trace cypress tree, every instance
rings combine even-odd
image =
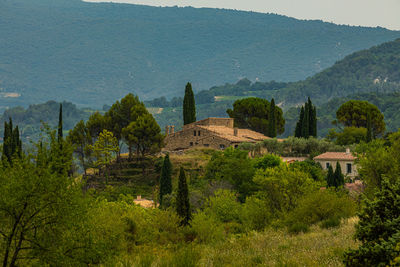
[[[10,153],[14,156],[17,155],[15,156],[21,157],[22,147],[22,145],[19,134],[19,131],[18,124],[13,131],[12,134],[12,142],[13,146],[12,149],[12,153]]]
[[[310,137],[309,136],[310,115],[310,108],[307,102],[306,101],[305,105],[303,121],[302,128],[302,137],[306,138]]]
[[[189,223],[191,219],[191,213],[189,199],[189,195],[187,183],[185,173],[183,167],[180,168],[180,169],[178,185],[178,190],[176,200],[176,206],[177,214],[181,217],[182,221],[181,220],[181,225],[189,225]]]
[[[334,175],[333,170],[331,165],[330,164],[328,168],[327,181],[327,187],[331,187],[334,186]]]
[[[314,105],[312,109],[313,110],[313,114],[312,118],[313,116],[312,125],[312,131],[310,135],[315,136],[313,137],[317,137],[317,115],[316,108]]]
[[[310,97],[308,97],[307,104],[309,113],[308,118],[309,116],[309,124],[308,135],[311,136],[313,131],[313,108],[312,103],[310,99]]]
[[[276,121],[276,117],[275,110],[276,112],[275,106],[275,102],[273,97],[270,104],[268,123],[268,136],[272,138],[276,137],[277,136]]]
[[[295,137],[299,137],[298,138],[302,137],[303,120],[304,116],[304,106],[302,106],[301,109],[299,119],[296,125],[295,132]]]
[[[163,165],[162,165],[160,181],[159,198],[160,206],[161,208],[162,204],[163,196],[172,193],[172,182],[171,178],[172,170],[172,165],[169,158],[169,154],[167,154],[164,158]]]
[[[336,167],[336,169],[334,175],[334,185],[335,187],[339,187],[344,185],[344,175],[342,174],[341,167],[339,163],[340,162],[337,162]]]
[[[21,157],[22,149],[22,143],[19,136],[19,129],[17,125],[13,130],[12,125],[12,120],[13,119],[9,118],[9,123],[5,122],[4,125],[3,147],[3,149],[2,160],[6,160],[10,163],[12,163],[12,159],[14,156]]]
[[[60,102],[59,114],[58,131],[58,142],[62,142],[61,141],[63,137],[63,129],[62,112],[62,105]]]
[[[9,158],[9,147],[10,149],[9,140],[9,126],[7,122],[5,120],[4,124],[4,128],[3,143],[3,147],[2,160],[8,160]]]
[[[367,114],[367,133],[366,140],[367,142],[371,142],[373,137],[372,130],[371,120],[371,116],[369,112]]]
[[[187,83],[185,90],[185,93],[183,103],[183,115],[184,125],[191,123],[196,121],[196,109],[194,95],[192,89],[191,83]]]

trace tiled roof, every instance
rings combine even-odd
[[[212,132],[218,136],[232,142],[250,142],[261,141],[270,138],[262,134],[251,130],[245,129],[237,129],[238,132],[236,137],[234,134],[234,128],[232,128],[224,126],[217,126],[213,125],[207,126],[199,125],[197,126],[201,128]]]
[[[342,152],[327,152],[325,153],[324,153],[315,157],[314,156],[314,160],[354,160],[357,158],[350,153]]]

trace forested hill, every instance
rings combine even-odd
[[[356,52],[335,63],[334,65],[302,81],[285,83],[272,81],[268,82],[252,82],[246,78],[241,80],[235,84],[226,84],[219,86],[215,86],[209,89],[197,93],[196,98],[197,103],[203,104],[249,96],[255,96],[269,99],[273,97],[286,109],[304,102],[309,95],[316,104],[322,104],[334,98],[370,92],[381,93],[395,92],[400,91],[400,38],[396,40]],[[162,102],[160,98],[146,102],[151,106],[158,106],[153,104]],[[176,103],[175,98],[170,104]]]
[[[213,85],[236,81],[243,77],[256,80],[296,81],[317,73],[352,52],[400,37],[400,32],[377,28],[340,26],[319,21],[302,21],[278,15],[215,9],[180,8],[174,7],[166,8],[106,3],[87,3],[76,0],[14,0],[0,2],[0,69],[1,107],[44,102],[51,99],[71,101],[80,105],[99,107],[132,92],[139,95],[143,100],[162,95],[169,97],[180,95],[187,81],[192,81],[196,93]]]
[[[303,81],[289,84],[286,88],[282,89],[277,96],[286,105],[299,103],[299,99],[302,100],[307,96],[312,97],[316,103],[320,104],[332,98],[368,92],[382,93],[396,91],[400,91],[400,39],[354,53],[337,62],[331,67]]]

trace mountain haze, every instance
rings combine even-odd
[[[181,95],[186,81],[192,81],[195,91],[207,89],[213,85],[236,81],[244,76],[252,80],[265,80],[293,81],[305,78],[327,67],[352,52],[399,37],[400,33],[380,28],[372,28],[341,26],[319,21],[302,21],[278,15],[215,9],[167,8],[105,3],[99,4],[87,3],[76,0],[15,0],[0,2],[0,69],[1,109],[11,106],[43,102],[51,99],[59,101],[67,100],[82,105],[97,107],[110,103],[131,91],[145,100],[162,95],[169,97]]]

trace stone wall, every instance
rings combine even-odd
[[[216,149],[224,149],[230,146],[234,146],[238,144],[225,139],[218,136],[214,133],[208,130],[198,127],[195,125],[190,128],[168,135],[165,139],[165,146],[164,150],[170,151],[177,150],[181,150],[190,148],[195,147],[206,147]]]

